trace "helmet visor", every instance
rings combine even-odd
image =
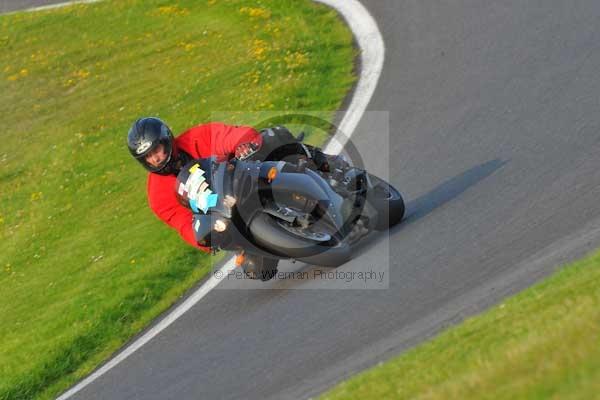
[[[172,156],[172,146],[171,141],[167,139],[164,139],[159,141],[153,146],[146,151],[136,157],[144,166],[148,170],[151,172],[158,172],[164,169],[170,161]]]

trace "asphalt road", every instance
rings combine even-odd
[[[252,282],[234,282],[229,289],[213,290],[200,303],[143,348],[73,397],[80,399],[195,399],[199,398],[292,399],[312,397],[345,377],[398,353],[523,288],[554,270],[558,264],[578,257],[600,244],[600,2],[594,1],[529,0],[424,2],[416,0],[363,0],[378,23],[386,45],[386,59],[380,82],[368,109],[389,112],[390,136],[377,134],[382,124],[365,117],[352,138],[369,168],[387,176],[404,193],[409,205],[407,221],[363,248],[358,257],[338,270],[353,271],[368,267],[388,274],[389,288],[381,290],[300,290],[306,283],[273,281],[264,286],[280,290],[249,290]],[[287,265],[284,270],[312,270],[300,265]],[[389,168],[380,160],[389,152]]]
[[[33,7],[45,6],[46,5],[61,3],[65,1],[57,0],[0,0],[0,13],[4,13],[28,8]]]

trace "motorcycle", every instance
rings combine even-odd
[[[385,230],[401,221],[405,210],[403,198],[398,190],[388,183],[362,169],[350,166],[326,173],[308,168],[306,162],[239,160],[219,161],[214,158],[194,160],[185,165],[177,177],[176,191],[179,201],[194,212],[193,227],[199,244],[211,248],[213,252],[224,250],[236,253],[236,264],[251,278],[266,281],[276,276],[278,262],[283,259],[292,259],[315,265],[335,267],[347,262],[352,256],[352,246],[371,232]]]

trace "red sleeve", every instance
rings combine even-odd
[[[180,204],[177,200],[174,187],[176,178],[173,176],[165,176],[149,173],[147,189],[148,189],[148,198],[150,207],[157,216],[161,220],[179,232],[180,236],[187,242],[193,246],[206,252],[210,252],[209,248],[198,245],[195,239],[195,235],[192,226],[193,215],[191,211]]]
[[[210,154],[216,156],[221,159],[229,159],[235,154],[235,150],[237,146],[243,143],[254,142],[262,145],[262,137],[254,128],[247,126],[240,126],[228,125],[221,123],[210,123],[208,126],[210,130],[210,146],[211,144]]]

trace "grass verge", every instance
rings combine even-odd
[[[481,315],[472,318],[398,357],[354,377],[322,395],[321,399],[374,399],[385,398],[436,399],[594,399],[600,392],[600,251],[578,262],[568,265],[549,278],[514,296]]]
[[[245,117],[249,111],[337,110],[354,81],[352,70],[354,55],[351,33],[332,10],[309,1],[285,0],[241,1],[142,1],[124,0],[72,6],[48,11],[0,16],[0,106],[3,118],[0,155],[0,319],[0,399],[52,398],[89,372],[170,305],[210,270],[210,258],[187,245],[152,215],[145,200],[145,172],[128,155],[124,136],[134,119],[144,114],[163,117],[176,133],[196,123],[207,122],[216,110],[237,110],[230,113],[219,113],[227,123],[256,124]],[[312,142],[318,142],[325,136],[319,129],[313,129]],[[330,122],[334,113],[325,113]]]

